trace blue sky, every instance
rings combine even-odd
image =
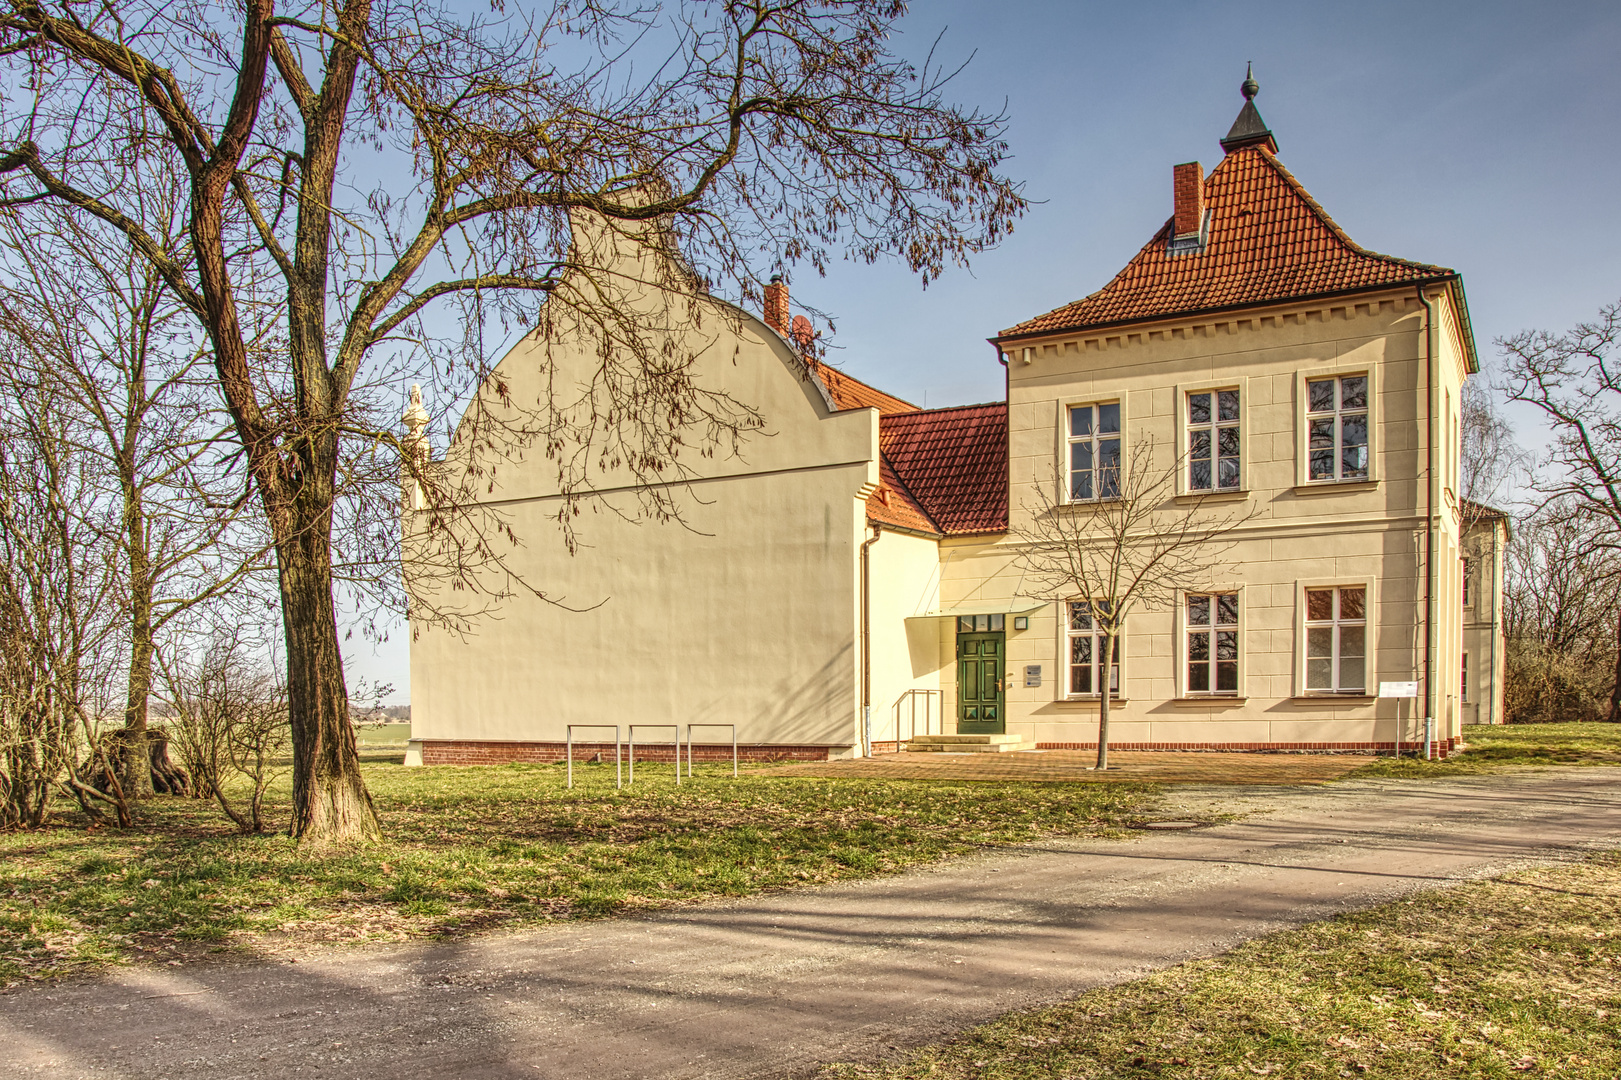
[[[918,59],[944,30],[938,56],[973,60],[954,85],[954,100],[1007,110],[1013,156],[1007,167],[1037,203],[1005,244],[925,289],[902,266],[835,265],[824,279],[802,267],[792,281],[793,296],[835,317],[832,360],[850,373],[918,403],[936,406],[1001,398],[1002,371],[985,339],[1007,326],[1094,291],[1120,269],[1171,213],[1171,165],[1196,159],[1211,169],[1222,157],[1218,142],[1240,109],[1245,62],[1254,61],[1259,107],[1280,145],[1280,159],[1356,241],[1373,250],[1455,268],[1464,276],[1481,357],[1491,363],[1495,338],[1529,328],[1563,329],[1621,294],[1621,3],[1515,3],[978,3],[916,2],[894,47]],[[409,698],[405,632],[381,647],[350,641],[350,671],[395,684],[399,701]],[[1516,413],[1532,443],[1534,417]]]

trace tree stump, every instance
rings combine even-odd
[[[170,759],[168,750],[169,736],[160,728],[147,728],[145,739],[152,787],[155,793],[187,796],[192,792],[189,774]],[[127,729],[118,729],[103,736],[104,760],[100,761],[93,759],[85,763],[81,771],[99,791],[106,793],[112,791],[113,779],[107,766],[108,762],[116,763],[121,760],[125,749],[132,739],[140,738],[140,734]]]

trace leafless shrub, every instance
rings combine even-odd
[[[63,785],[91,817],[101,820],[110,809],[120,825],[130,824],[128,804],[117,787],[104,794],[82,778],[77,761],[86,750],[93,767],[108,768],[110,764],[100,733],[100,720],[108,713],[118,617],[114,568],[100,539],[117,520],[109,516],[99,477],[68,437],[48,395],[12,399],[0,406],[0,563],[6,570],[0,574],[0,827],[38,827],[45,822],[53,795]]]
[[[264,797],[271,783],[285,770],[278,767],[290,751],[290,729],[285,684],[277,678],[262,651],[253,649],[236,632],[220,628],[195,657],[159,658],[169,716],[168,731],[195,782],[199,797],[212,797],[243,834],[265,832]],[[246,797],[233,797],[239,777],[248,788]]]

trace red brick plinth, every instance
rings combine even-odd
[[[423,765],[490,765],[514,762],[545,764],[564,762],[568,745],[563,742],[452,740],[420,739]],[[792,761],[826,761],[834,747],[805,745],[739,744],[737,752],[739,762],[762,763]],[[599,754],[604,762],[614,761],[615,743],[577,741],[572,745],[575,762],[587,761]],[[671,741],[645,743],[638,741],[635,752],[638,761],[671,762],[675,754]],[[694,743],[691,756],[695,762],[731,762],[732,746],[728,744]],[[621,753],[628,753],[628,746],[621,745]],[[687,755],[683,744],[682,755]]]

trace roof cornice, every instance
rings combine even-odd
[[[1415,286],[1428,287],[1456,282],[1461,297],[1461,276],[1454,271],[1431,278],[1358,287],[1354,289],[1300,295],[1295,297],[1273,298],[1220,307],[1194,308],[1181,311],[1099,323],[1088,323],[995,336],[985,339],[994,345],[1056,337],[1071,337],[1077,334],[1159,323],[1169,324],[1263,309],[1299,306],[1305,303],[1381,293],[1397,293],[1409,295]]]

